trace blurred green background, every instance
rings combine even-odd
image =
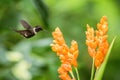
[[[109,29],[108,34],[109,44],[116,35],[118,37],[117,38],[113,47],[104,75],[103,80],[120,80],[120,34],[119,28],[120,26],[120,0],[0,0],[0,80],[59,80],[57,70],[60,65],[60,62],[58,58],[55,53],[51,51],[50,44],[53,41],[51,33],[58,25],[59,27],[63,33],[67,44],[70,45],[71,40],[73,40],[73,39],[77,41],[79,45],[80,55],[79,53],[78,64],[79,64],[78,69],[80,74],[81,80],[90,80],[91,64],[92,60],[87,51],[87,48],[85,44],[85,38],[86,24],[88,24],[93,27],[96,28],[96,24],[100,21],[100,18],[104,15],[108,17],[108,19]],[[29,39],[26,39],[17,33],[11,30],[14,29],[24,29],[20,23],[20,20],[25,20],[29,22],[32,26],[39,25],[40,25],[47,31],[42,31],[40,32],[35,36]]]

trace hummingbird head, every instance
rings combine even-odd
[[[40,32],[38,31],[44,30],[39,26],[35,26],[35,32]]]

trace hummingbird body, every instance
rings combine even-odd
[[[15,31],[26,38],[28,38],[32,37],[40,31],[43,30],[40,26],[35,26],[33,29],[26,21],[22,20],[21,19],[21,24],[22,24],[25,29],[26,27],[26,30],[13,30]]]

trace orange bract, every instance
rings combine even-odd
[[[71,43],[70,52],[70,54],[71,52],[73,57],[72,58],[72,63],[76,68],[78,66],[77,61],[76,61],[78,56],[79,50],[78,51],[78,46],[77,42],[73,40]]]
[[[91,57],[95,58],[95,66],[98,67],[101,65],[107,52],[109,45],[107,39],[107,35],[106,34],[108,30],[108,28],[107,17],[105,16],[103,16],[100,21],[101,22],[97,24],[97,29],[95,32],[93,28],[92,28],[88,25],[87,24],[86,38],[87,38],[86,43],[88,47],[88,51]]]
[[[78,46],[77,42],[73,40],[71,43],[71,45],[70,50],[66,44],[64,39],[62,33],[58,27],[57,27],[53,33],[52,34],[52,35],[54,39],[52,44],[51,45],[53,51],[57,53],[57,57],[58,55],[60,59],[62,64],[61,65],[58,70],[58,71],[60,75],[59,77],[63,80],[72,80],[70,76],[68,75],[68,71],[69,73],[72,69],[72,65],[75,67],[77,67],[77,59],[79,50],[78,52]]]

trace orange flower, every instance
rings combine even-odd
[[[88,47],[88,51],[91,57],[95,58],[95,66],[98,67],[101,65],[104,60],[104,58],[108,50],[109,45],[107,39],[107,35],[106,34],[108,30],[108,28],[107,17],[105,16],[103,16],[100,21],[101,22],[97,24],[97,29],[99,30],[94,31],[94,30],[92,27],[91,29],[89,25],[87,25],[86,38],[87,38],[86,43]]]
[[[90,56],[94,58],[96,53],[95,48],[96,50],[97,44],[97,42],[95,38],[95,34],[94,36],[95,32],[93,28],[92,28],[87,24],[86,39],[87,37],[86,43],[88,47],[88,51]]]
[[[59,77],[63,80],[71,80],[73,79],[69,76],[68,71],[69,73],[72,69],[72,65],[75,67],[77,67],[77,60],[78,54],[79,50],[78,52],[78,47],[77,42],[73,40],[71,43],[71,48],[69,49],[65,42],[64,38],[63,37],[62,33],[58,27],[57,27],[53,33],[52,34],[54,39],[52,44],[51,45],[53,51],[57,53],[57,57],[58,55],[60,59],[62,64],[61,65],[58,70],[58,73],[61,75]]]
[[[79,50],[78,51],[78,46],[77,42],[73,40],[71,43],[70,54],[71,52],[73,57],[72,58],[72,64],[75,66],[73,67],[77,67],[78,66],[77,61]]]
[[[101,65],[104,60],[104,58],[108,50],[109,46],[107,39],[107,35],[106,34],[108,30],[107,16],[106,18],[104,15],[100,21],[100,23],[98,23],[97,28],[98,30],[96,32],[96,36],[98,43],[98,48],[95,60],[95,66],[98,67]]]
[[[69,76],[67,71],[63,70],[65,69],[61,67],[58,69],[59,74],[61,74],[59,77],[63,80],[72,80],[70,76]]]

